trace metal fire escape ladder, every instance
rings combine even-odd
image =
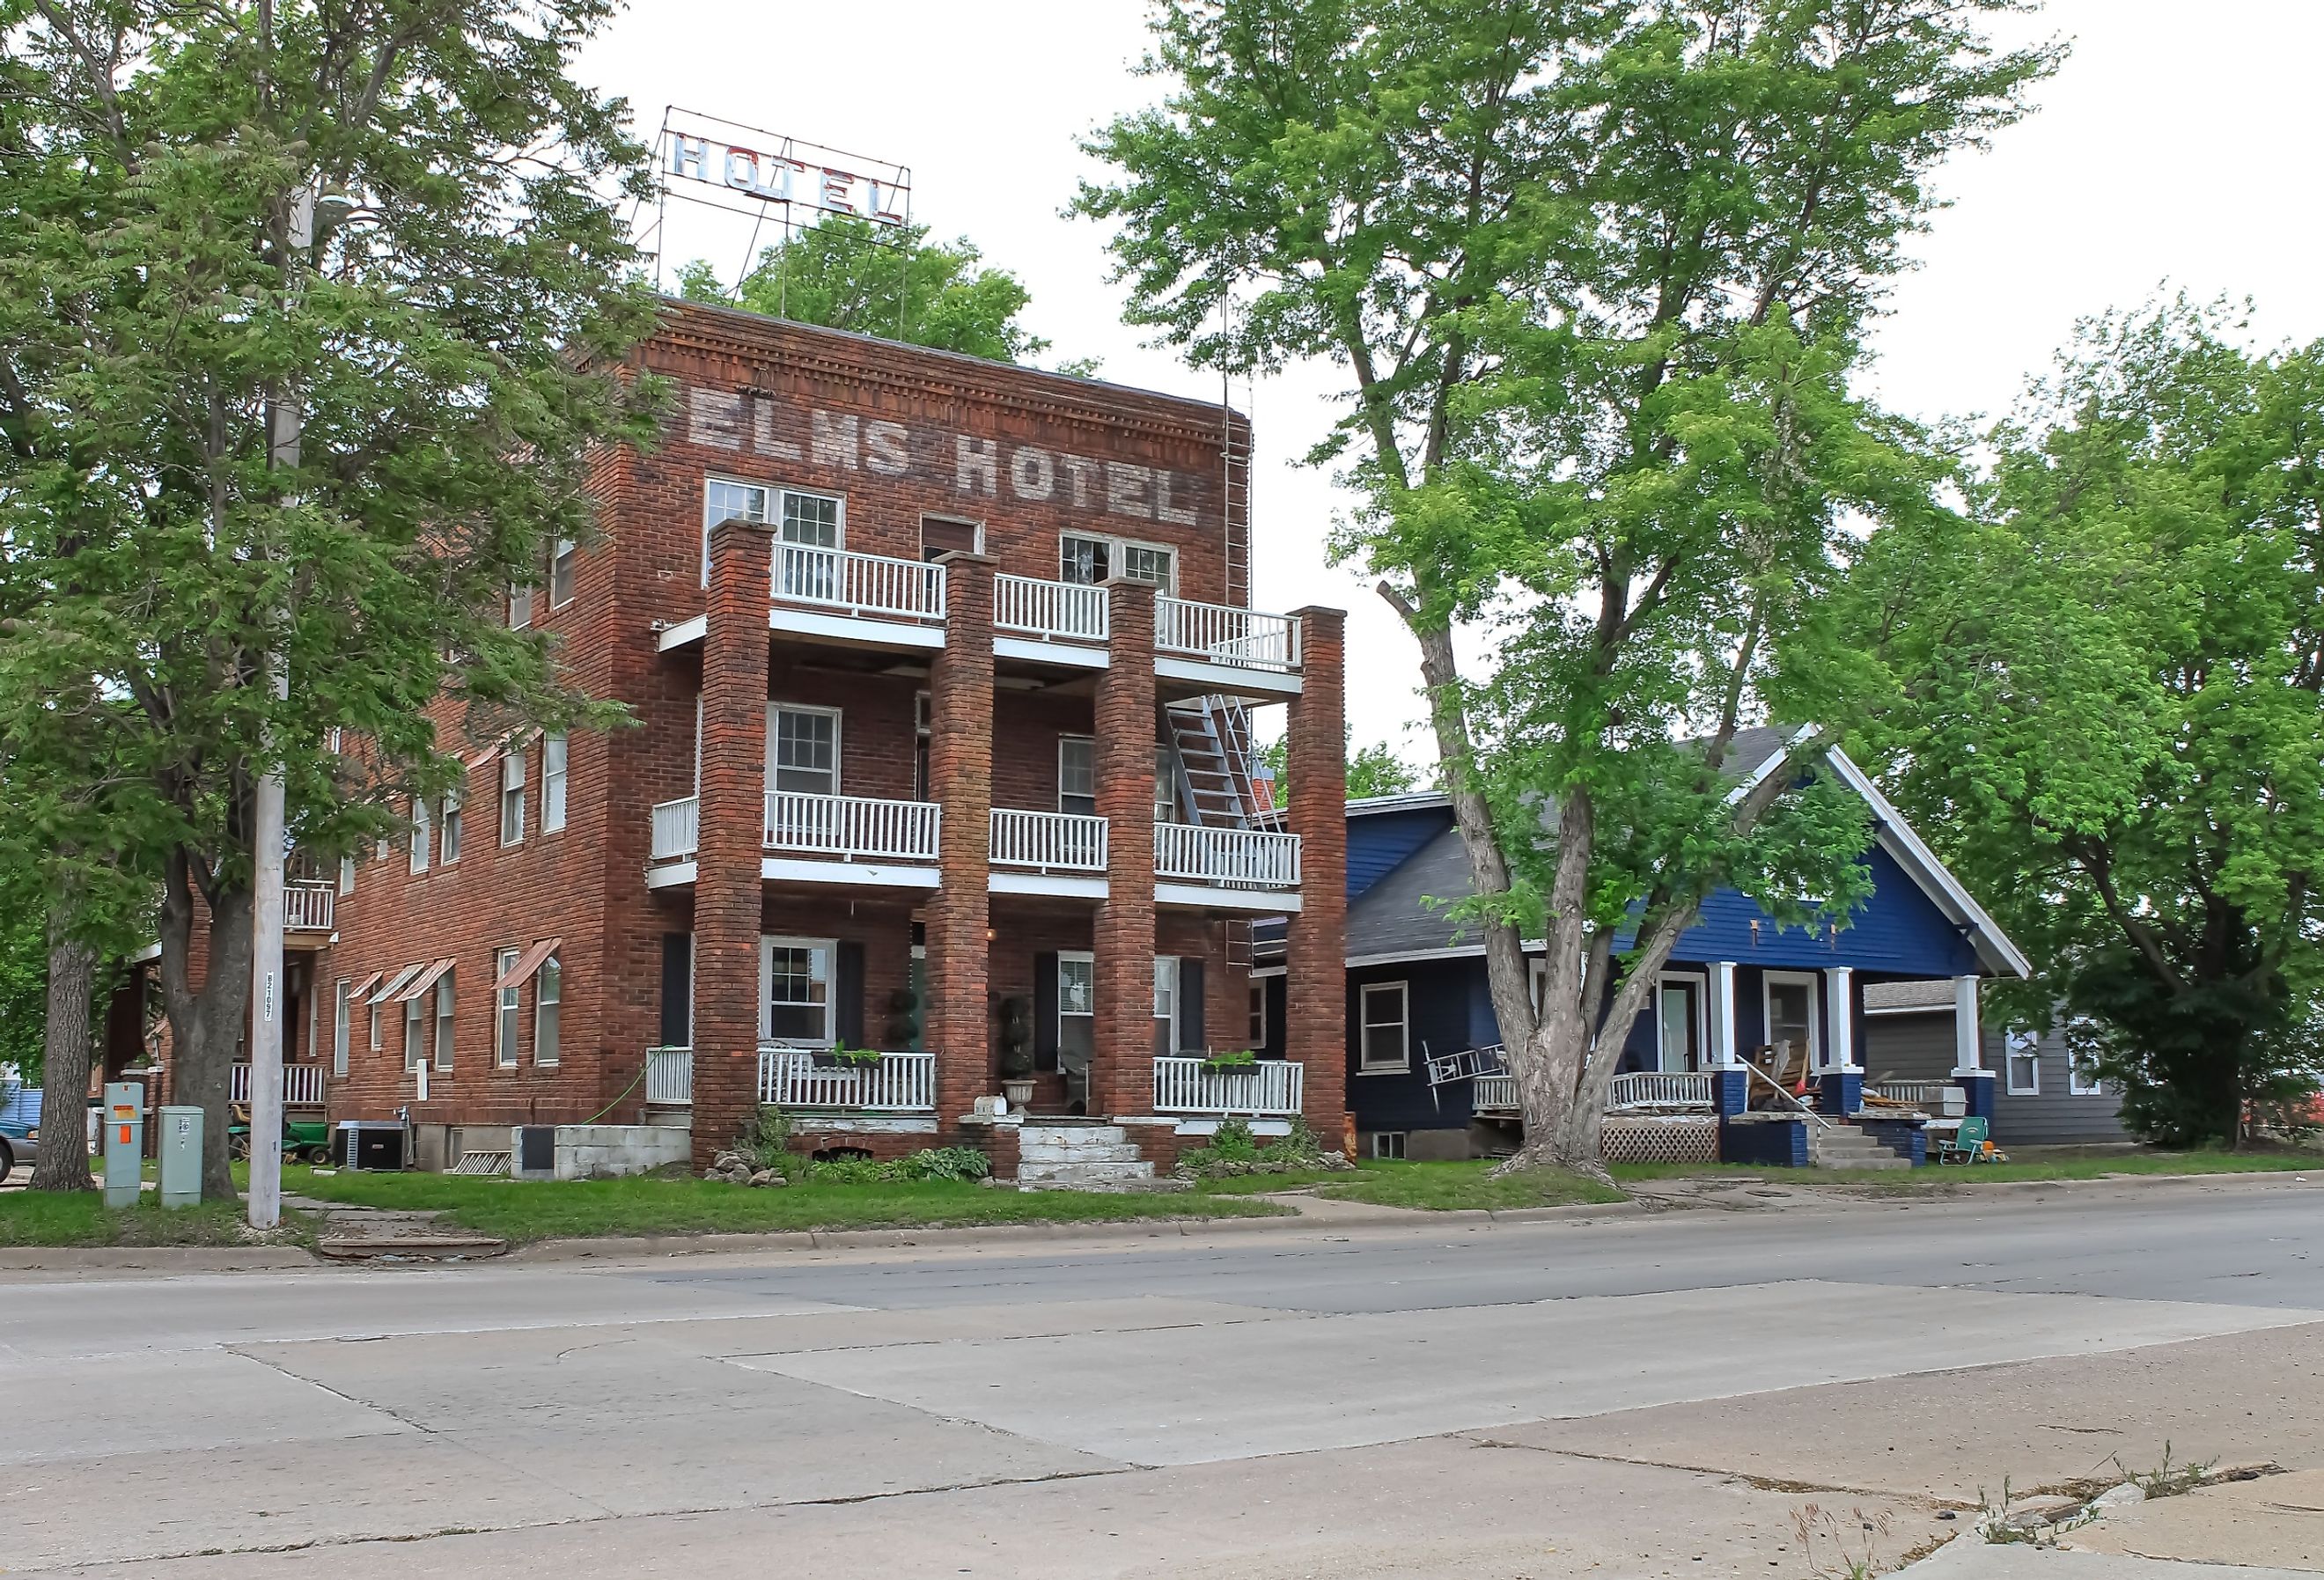
[[[1190,821],[1208,827],[1240,828],[1249,827],[1253,802],[1248,758],[1247,730],[1234,716],[1234,709],[1217,698],[1204,698],[1168,705],[1163,711],[1171,743],[1181,767]]]

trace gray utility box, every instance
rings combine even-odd
[[[201,1196],[205,1110],[198,1106],[165,1105],[159,1112],[158,1167],[161,1200],[165,1208],[198,1205]]]
[[[115,1082],[104,1086],[104,1117],[105,1204],[111,1208],[136,1205],[142,1189],[144,1088],[137,1083]]]

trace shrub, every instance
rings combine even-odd
[[[789,1150],[793,1132],[790,1118],[783,1109],[772,1104],[760,1104],[752,1119],[745,1122],[738,1136],[734,1150],[750,1159],[756,1169],[771,1169],[788,1178],[795,1177],[804,1162]]]
[[[862,1156],[816,1161],[807,1166],[807,1178],[816,1183],[848,1185],[932,1181],[972,1182],[987,1177],[991,1171],[990,1161],[983,1153],[970,1146],[923,1150],[883,1163]]]

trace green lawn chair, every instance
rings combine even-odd
[[[1953,1137],[1939,1139],[1939,1164],[1972,1164],[1982,1160],[1989,1137],[1989,1122],[1985,1116],[1971,1116],[1961,1119]]]

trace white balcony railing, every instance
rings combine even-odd
[[[1157,651],[1202,658],[1214,662],[1252,668],[1293,671],[1300,666],[1298,621],[1290,616],[1178,599],[1165,596],[1157,598],[1155,642]]]
[[[283,1102],[286,1106],[318,1107],[324,1104],[326,1068],[321,1064],[285,1064],[283,1067]],[[230,1103],[245,1104],[250,1102],[251,1066],[245,1061],[231,1066]]]
[[[940,622],[945,614],[945,576],[942,565],[799,544],[779,543],[774,559],[773,592],[776,598],[838,609],[853,614]]]
[[[645,1099],[649,1105],[660,1106],[691,1105],[693,1095],[693,1053],[690,1048],[663,1047],[647,1049],[646,1087]]]
[[[1932,1117],[1960,1117],[1966,1113],[1966,1092],[1950,1081],[1886,1081],[1866,1086],[1867,1094],[1909,1104]]]
[[[1478,1076],[1471,1083],[1471,1104],[1474,1111],[1517,1111],[1521,1106],[1517,1080],[1512,1074]]]
[[[285,884],[283,889],[284,927],[289,931],[330,931],[333,928],[335,885],[327,882],[295,882]]]
[[[857,1065],[818,1057],[814,1051],[763,1045],[760,1052],[759,1101],[785,1107],[841,1109],[880,1113],[932,1111],[936,1104],[935,1055],[925,1052],[882,1052],[877,1064]]]
[[[1294,835],[1190,824],[1161,823],[1155,827],[1155,870],[1158,878],[1244,888],[1296,888],[1300,882],[1300,839]]]
[[[830,855],[850,860],[862,858],[932,862],[936,859],[941,808],[938,803],[779,791],[766,795],[764,845],[767,849]]]
[[[1262,1059],[1241,1068],[1214,1071],[1199,1057],[1157,1057],[1154,1061],[1154,1101],[1156,1112],[1271,1116],[1295,1116],[1302,1112],[1304,1065],[1286,1059]]]
[[[1052,640],[1102,643],[1110,638],[1110,614],[1107,592],[1102,587],[1047,581],[1011,575],[997,575],[993,579],[993,624],[997,631]]]
[[[996,865],[1029,868],[1046,872],[1102,873],[1107,865],[1107,819],[1092,816],[996,808],[991,810],[991,862]]]
[[[656,804],[651,810],[651,859],[656,861],[675,860],[695,855],[699,846],[699,800],[695,796]]]
[[[1709,1072],[1628,1072],[1613,1076],[1608,1104],[1609,1110],[1645,1107],[1677,1107],[1711,1109],[1714,1105],[1713,1077]]]

